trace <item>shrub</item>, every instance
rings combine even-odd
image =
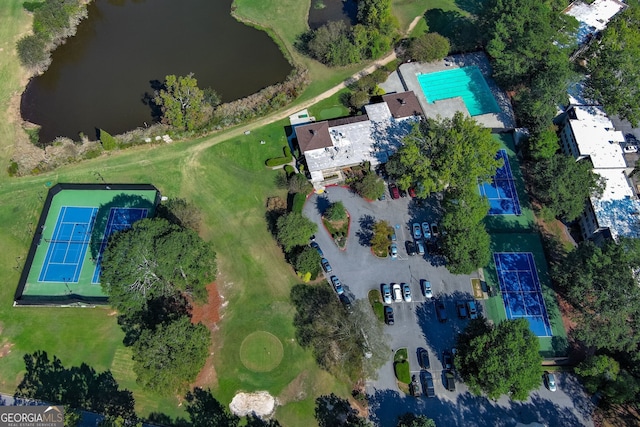
[[[272,158],[267,160],[266,162],[266,166],[271,167],[281,166],[286,164],[290,162],[292,160],[284,157],[279,157],[281,158]]]
[[[19,59],[22,65],[27,68],[34,69],[45,68],[48,64],[50,60],[50,56],[47,50],[45,40],[41,37],[33,34],[22,37],[17,43],[17,51]]]
[[[294,167],[289,164],[287,164],[284,166],[284,170],[287,175],[290,175],[295,173],[295,171]]]
[[[292,212],[295,212],[302,213],[303,207],[306,200],[306,194],[302,193],[295,193],[294,197],[293,198],[292,208]]]
[[[11,161],[7,169],[8,174],[12,177],[17,175],[17,174],[19,171],[19,166],[17,162],[13,161]]]
[[[321,258],[317,250],[311,247],[307,246],[295,256],[293,261],[293,265],[296,271],[301,274],[309,273],[311,279],[315,279],[320,271],[320,264]]]
[[[295,174],[289,178],[288,183],[288,189],[289,193],[302,193],[306,194],[310,193],[313,189],[312,185],[303,174]]]
[[[409,49],[409,55],[415,60],[423,62],[430,62],[442,59],[448,55],[450,48],[449,40],[437,33],[427,33],[412,40]]]
[[[104,150],[109,151],[114,149],[117,148],[117,142],[115,138],[110,134],[101,128],[99,131],[99,138],[101,142],[104,149]]]
[[[329,207],[325,213],[326,219],[330,221],[341,221],[347,219],[347,212],[342,202],[339,201],[334,203]]]
[[[380,291],[375,289],[369,291],[368,295],[368,299],[374,312],[374,313],[380,322],[384,322],[384,305],[383,307]]]

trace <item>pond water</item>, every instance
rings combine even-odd
[[[335,21],[342,20],[354,26],[357,22],[357,4],[356,0],[311,0],[311,5],[309,13],[308,23],[310,28],[315,30],[330,21]]]
[[[77,34],[54,52],[52,64],[44,74],[31,79],[22,97],[21,110],[23,118],[41,126],[40,142],[48,142],[61,135],[77,140],[80,132],[95,138],[95,128],[101,128],[115,135],[153,122],[151,108],[143,102],[145,93],[152,93],[151,81],[163,81],[167,74],[184,75],[193,72],[200,88],[212,87],[225,102],[241,98],[272,84],[283,81],[292,69],[274,42],[267,34],[236,21],[230,14],[231,0],[96,0],[89,5],[89,16],[79,25]]]

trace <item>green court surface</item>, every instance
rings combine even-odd
[[[75,184],[68,188],[64,188],[65,184],[60,184],[51,189],[44,206],[30,250],[16,295],[16,301],[20,304],[66,303],[75,300],[98,302],[106,299],[99,283],[92,283],[100,248],[111,208],[143,208],[148,210],[148,216],[152,216],[157,202],[158,192],[154,189],[142,189],[146,186],[141,186],[121,184],[108,186],[102,185],[87,185]],[[50,258],[46,257],[50,246],[58,244],[53,234],[58,224],[58,217],[63,207],[89,207],[97,209],[90,240],[86,239],[88,247],[78,262],[79,276],[77,281],[66,279],[59,280],[42,280],[41,271],[49,265]]]
[[[491,234],[491,252],[531,252],[534,258],[545,304],[553,337],[539,337],[541,354],[545,357],[557,357],[566,356],[567,348],[567,337],[558,306],[555,293],[551,287],[551,280],[539,233],[533,231],[528,233],[517,233],[511,232]],[[494,263],[491,261],[488,267],[484,268],[485,281],[492,290],[492,296],[487,300],[485,305],[488,317],[496,323],[506,319],[505,307],[500,292],[500,288]]]

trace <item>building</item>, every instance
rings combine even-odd
[[[578,160],[588,159],[592,163],[594,172],[601,176],[605,184],[605,188],[601,197],[591,197],[586,205],[585,210],[579,221],[583,238],[598,241],[609,238],[616,239],[620,236],[640,238],[640,203],[629,181],[628,176],[634,168],[627,165],[622,147],[625,142],[623,132],[616,131],[611,121],[599,106],[572,106],[568,110],[560,132],[561,147],[564,153]]]
[[[317,189],[326,185],[339,182],[345,178],[342,170],[367,162],[374,166],[386,162],[391,154],[400,146],[403,137],[407,135],[414,123],[425,115],[413,91],[383,95],[382,102],[364,106],[365,114],[358,116],[348,117],[296,125],[293,124],[300,154],[304,156],[312,182]]]
[[[605,29],[609,21],[618,13],[628,6],[623,2],[618,0],[596,0],[589,4],[581,1],[576,1],[570,4],[564,11],[565,14],[575,17],[579,23],[579,27],[577,37],[578,44],[582,45],[586,43],[599,32]]]

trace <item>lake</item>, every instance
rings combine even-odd
[[[79,26],[76,36],[69,39],[53,53],[51,66],[44,74],[31,79],[22,97],[21,110],[24,119],[42,126],[40,133],[40,142],[50,142],[58,136],[65,136],[77,140],[80,131],[94,139],[96,128],[102,128],[112,134],[117,134],[152,123],[151,108],[143,103],[144,93],[152,93],[151,82],[157,80],[162,81],[167,74],[184,75],[193,72],[200,88],[211,87],[227,102],[252,94],[267,86],[283,81],[292,69],[275,43],[267,34],[236,21],[230,14],[231,0],[96,0],[89,5],[88,16]]]
[[[342,20],[351,25],[355,25],[357,22],[357,4],[356,0],[311,0],[311,5],[309,13],[308,23],[310,28],[315,30],[330,21],[337,21]]]

